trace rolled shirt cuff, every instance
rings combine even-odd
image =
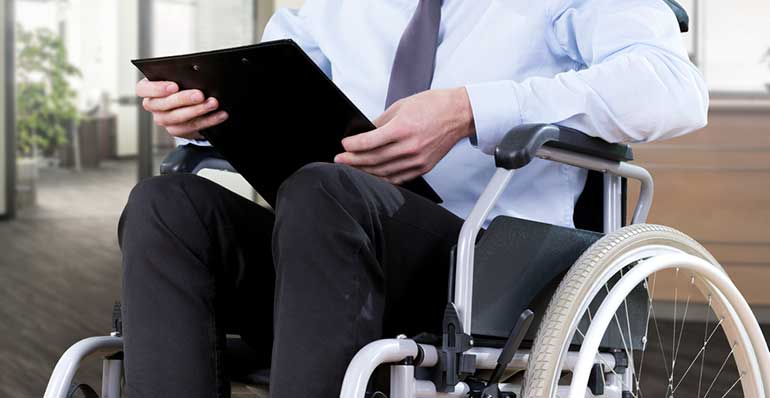
[[[183,146],[189,144],[200,146],[211,146],[211,144],[206,140],[195,140],[177,137],[174,137],[176,146]]]
[[[508,131],[522,123],[521,109],[515,82],[509,81],[498,81],[470,85],[466,86],[471,105],[475,123],[476,135],[470,138],[470,142],[484,153],[493,155],[496,147]]]

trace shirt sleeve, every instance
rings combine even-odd
[[[302,8],[298,9],[281,8],[270,19],[265,29],[262,39],[263,42],[284,39],[293,39],[303,50],[324,72],[327,76],[331,77],[331,66],[330,62],[321,49],[314,32],[320,16],[317,10],[319,6],[319,0],[308,0]]]
[[[705,126],[707,118],[708,90],[698,69],[689,61],[675,17],[663,0],[560,0],[550,10],[551,38],[556,49],[574,61],[575,68],[550,78],[534,77],[521,81],[497,81],[467,86],[476,126],[476,136],[472,143],[485,153],[492,154],[506,132],[517,125],[529,123],[554,123],[577,129],[610,142],[644,142],[675,137]]]

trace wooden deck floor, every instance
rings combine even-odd
[[[81,338],[109,333],[112,304],[120,295],[120,256],[117,244],[116,229],[118,217],[135,179],[134,162],[107,163],[99,171],[88,171],[78,174],[63,170],[42,170],[37,207],[22,210],[16,221],[0,223],[0,370],[0,397],[41,397],[55,362],[65,349]],[[82,371],[78,379],[92,383],[97,382],[100,363],[93,362]]]

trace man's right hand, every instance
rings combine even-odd
[[[180,91],[178,84],[171,82],[155,82],[144,79],[137,83],[136,92],[137,96],[143,97],[143,108],[153,114],[155,124],[165,128],[172,136],[190,139],[202,139],[200,131],[217,125],[227,120],[228,114],[223,111],[216,112],[219,106],[218,102],[214,97],[206,99],[203,93],[199,90],[188,90]]]

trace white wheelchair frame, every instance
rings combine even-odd
[[[726,294],[719,298],[724,309],[741,320],[740,333],[748,347],[755,351],[750,360],[754,367],[750,376],[764,386],[755,395],[761,397],[770,396],[770,357],[764,337],[748,305],[721,268],[698,258],[681,254],[654,257],[633,269],[611,291],[595,316],[579,352],[569,352],[564,360],[563,369],[574,372],[571,386],[560,387],[559,395],[574,398],[592,397],[588,384],[589,372],[598,359],[607,367],[615,368],[616,356],[598,352],[603,332],[629,291],[643,281],[649,270],[676,267],[695,270],[708,277],[708,282],[719,286]],[[420,344],[403,336],[371,342],[359,351],[348,366],[341,390],[341,398],[363,398],[374,370],[381,365],[390,364],[390,398],[466,397],[470,390],[469,385],[461,381],[454,388],[454,392],[439,392],[432,381],[415,379],[415,367],[430,368],[436,366],[439,360],[439,349],[433,345]],[[645,223],[654,197],[653,181],[650,172],[639,166],[546,145],[538,147],[533,155],[539,158],[604,173],[604,189],[603,226],[606,233],[620,229],[622,221],[622,179],[627,178],[641,182],[640,194],[632,219],[633,224]],[[471,329],[475,242],[482,225],[515,173],[514,169],[498,168],[463,225],[458,241],[455,280],[454,302],[463,330],[469,333]],[[122,357],[123,342],[121,336],[115,335],[88,338],[77,343],[66,351],[55,367],[44,396],[48,398],[65,398],[81,362],[92,355],[103,355],[102,398],[120,398],[123,368]],[[475,356],[476,370],[490,370],[495,368],[503,349],[480,347],[473,347],[466,353]],[[604,397],[623,398],[622,385],[630,385],[630,371],[620,376],[608,375]],[[506,368],[510,372],[522,371],[526,368],[530,350],[518,350]],[[501,391],[519,392],[522,386],[511,384],[499,384]]]
[[[632,219],[632,224],[645,223],[653,201],[654,185],[652,177],[646,169],[623,162],[615,162],[556,148],[544,146],[536,151],[536,157],[586,169],[604,173],[604,204],[603,208],[604,230],[607,234],[622,227],[622,177],[639,181],[641,185],[640,195]],[[517,170],[498,168],[463,225],[458,242],[455,281],[455,305],[464,331],[472,331],[471,314],[473,295],[473,281],[475,242],[485,220]],[[348,368],[343,384],[341,398],[363,398],[371,374],[377,366],[388,363],[397,363],[409,357],[414,357],[418,354],[417,343],[407,339],[391,339],[377,341],[368,345],[356,355]],[[439,393],[431,381],[418,380],[414,379],[414,367],[410,365],[394,365],[391,369],[391,398],[465,397],[469,391],[468,385],[460,382],[452,393]],[[476,357],[476,370],[494,370],[502,349],[475,347],[466,352]],[[525,370],[530,351],[522,350],[516,353],[506,370],[514,372]],[[437,364],[436,346],[420,345],[425,357],[420,366],[431,367]],[[575,352],[567,356],[564,370],[575,370],[580,356]],[[607,354],[599,354],[605,366],[615,367],[615,356]],[[620,391],[621,380],[610,380],[607,391]],[[500,385],[501,391],[518,391],[520,386]],[[592,365],[596,359],[595,355],[590,358]]]

